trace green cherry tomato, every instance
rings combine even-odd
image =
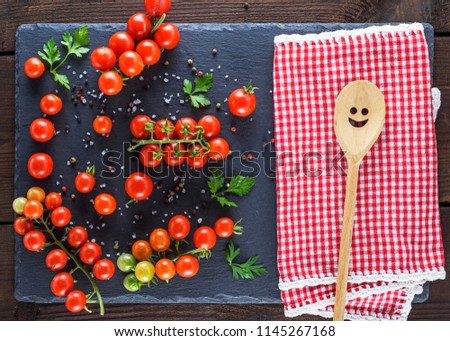
[[[13,209],[16,214],[21,215],[23,214],[23,208],[27,201],[27,199],[23,197],[19,197],[14,200],[12,205]]]
[[[151,281],[153,278],[155,273],[155,269],[153,264],[147,261],[141,261],[136,265],[135,269],[135,273],[136,277],[139,281],[143,283],[147,283]]]
[[[131,274],[126,275],[123,281],[123,285],[125,288],[127,290],[131,292],[136,292],[140,290],[140,284],[134,273],[129,273]]]
[[[126,253],[122,253],[117,260],[117,265],[120,271],[127,273],[133,271],[136,265],[136,260],[132,254]]]

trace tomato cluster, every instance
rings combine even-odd
[[[159,165],[163,159],[170,166],[179,166],[185,162],[191,167],[196,169],[201,168],[207,163],[209,159],[217,161],[224,159],[228,155],[230,150],[228,143],[225,139],[218,137],[221,127],[220,122],[214,115],[207,115],[203,117],[197,122],[192,117],[184,117],[178,120],[175,124],[167,119],[161,119],[155,122],[146,115],[141,114],[134,117],[130,124],[130,130],[135,139],[132,140],[136,144],[129,149],[130,151],[142,146],[140,153],[140,162],[146,167],[153,168]]]
[[[149,240],[138,240],[132,245],[131,253],[122,253],[117,261],[117,266],[122,272],[127,273],[123,281],[124,287],[131,292],[139,291],[143,285],[149,285],[151,281],[156,284],[156,279],[168,281],[177,275],[183,278],[191,278],[197,274],[200,266],[199,259],[208,258],[217,241],[217,237],[227,238],[234,234],[242,234],[242,227],[229,218],[225,217],[218,219],[213,228],[208,226],[200,226],[193,232],[192,239],[195,249],[180,253],[180,244],[187,243],[186,238],[190,235],[191,227],[189,219],[183,215],[175,215],[169,220],[167,229],[161,228],[154,229],[150,234]]]
[[[131,16],[127,23],[127,30],[114,33],[110,38],[108,42],[108,46],[103,46],[95,49],[92,53],[90,59],[93,67],[102,73],[98,81],[99,88],[104,94],[112,96],[117,94],[123,89],[123,81],[130,77],[134,77],[138,75],[143,71],[144,67],[149,67],[157,63],[160,59],[163,51],[174,49],[178,44],[180,40],[180,34],[177,26],[171,23],[163,23],[170,8],[170,0],[146,0],[145,5],[146,13],[136,13]]]
[[[40,251],[50,244],[57,246],[47,254],[45,262],[48,269],[59,272],[53,278],[50,284],[50,289],[55,296],[66,297],[66,308],[72,312],[78,312],[85,309],[88,299],[95,293],[100,302],[101,297],[91,277],[84,265],[92,265],[92,275],[99,280],[109,280],[115,273],[115,264],[110,259],[101,259],[102,250],[100,245],[88,240],[88,233],[83,226],[68,227],[72,217],[71,211],[67,207],[62,206],[63,200],[59,193],[53,192],[47,194],[41,187],[31,187],[27,192],[27,197],[19,197],[14,200],[13,207],[15,213],[19,215],[14,222],[14,229],[18,234],[23,236],[23,246],[30,251]],[[75,281],[72,274],[78,270],[84,273],[93,285],[94,293],[87,296],[79,290],[73,290]],[[76,266],[69,272],[64,271],[70,258]]]

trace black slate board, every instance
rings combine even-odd
[[[73,224],[87,227],[91,238],[102,244],[104,251],[114,262],[120,252],[129,252],[133,239],[146,239],[153,228],[166,226],[172,214],[188,213],[194,230],[199,224],[197,219],[202,218],[201,225],[212,225],[219,216],[228,216],[236,220],[241,218],[245,231],[244,236],[233,238],[242,249],[242,257],[258,254],[268,270],[268,274],[253,281],[233,281],[223,254],[225,240],[219,240],[211,259],[201,261],[201,270],[195,279],[187,280],[178,278],[135,294],[128,293],[122,286],[123,273],[118,272],[110,282],[98,284],[106,302],[256,303],[281,303],[276,262],[276,201],[273,145],[262,146],[273,138],[272,68],[273,52],[273,38],[279,34],[300,34],[366,27],[366,24],[201,24],[179,25],[182,39],[176,50],[165,53],[160,63],[129,82],[120,95],[106,99],[106,113],[116,118],[110,138],[101,137],[93,132],[91,122],[99,112],[102,101],[92,97],[88,92],[100,94],[96,84],[98,75],[90,66],[88,58],[70,61],[70,69],[62,68],[74,85],[83,85],[86,101],[93,101],[93,107],[80,103],[76,106],[71,102],[72,91],[67,91],[54,83],[48,73],[40,80],[31,80],[24,76],[22,66],[25,60],[35,54],[49,38],[55,37],[57,42],[65,30],[74,30],[79,24],[38,24],[20,26],[17,31],[16,50],[16,141],[15,196],[24,196],[31,185],[40,185],[47,191],[61,191],[61,186],[67,186],[64,202],[73,212]],[[165,192],[174,185],[174,174],[159,180],[163,188],[154,190],[150,200],[134,205],[127,209],[123,186],[125,180],[117,166],[117,172],[110,173],[107,178],[98,178],[95,190],[84,197],[77,193],[74,201],[69,196],[74,193],[73,180],[77,172],[84,170],[89,160],[97,166],[97,175],[115,163],[106,161],[106,156],[118,157],[127,175],[139,168],[139,162],[121,146],[123,141],[130,141],[128,104],[135,100],[141,101],[131,118],[142,111],[157,118],[191,116],[197,119],[209,112],[216,113],[222,124],[221,134],[235,151],[224,166],[228,173],[256,176],[257,182],[250,195],[244,199],[236,199],[238,209],[223,209],[216,203],[209,200],[205,176],[199,177],[195,171],[186,180],[185,193],[178,192],[178,198],[170,204],[164,204]],[[63,301],[52,295],[49,286],[53,273],[45,268],[45,253],[33,254],[23,248],[21,236],[16,236],[16,273],[15,296],[20,301],[44,303]],[[213,103],[222,102],[222,108],[218,113],[214,107],[200,111],[191,110],[189,105],[181,104],[183,78],[194,79],[186,60],[192,58],[198,70],[214,73],[214,87],[208,96]],[[39,101],[42,95],[57,91],[65,103],[63,111],[51,119],[60,133],[50,142],[40,145],[31,139],[28,132],[30,122],[40,116]],[[233,89],[245,85],[251,78],[257,87],[258,108],[252,118],[240,119],[228,114],[224,100]],[[39,150],[53,155],[55,163],[54,172],[47,180],[35,180],[29,176],[26,167],[28,157]],[[95,214],[90,200],[102,191],[116,195],[120,209],[112,216],[101,219]],[[109,37],[112,33],[125,28],[123,24],[91,24],[89,28],[91,47],[106,45]],[[433,28],[429,25],[424,26],[432,60],[433,54]],[[88,292],[89,284],[80,276],[75,276],[80,280],[76,287]],[[253,159],[239,162],[239,152],[252,153]],[[84,138],[90,133],[94,146],[85,147]],[[68,166],[67,162],[72,155],[77,158],[76,166]],[[427,288],[416,302],[426,300],[429,292]],[[213,47],[219,51],[216,57],[211,54]],[[119,248],[114,250],[115,241],[119,241]],[[172,96],[169,105],[163,100]],[[168,66],[162,65],[165,60],[170,61]],[[231,132],[230,127],[236,127],[236,133]],[[81,123],[76,120],[75,115],[81,118]],[[101,155],[108,147],[109,153]],[[150,172],[155,179],[158,174]],[[197,214],[190,214],[196,208]],[[85,87],[85,79],[90,81]]]

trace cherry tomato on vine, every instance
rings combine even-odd
[[[53,225],[57,227],[63,227],[70,223],[72,216],[71,212],[67,207],[61,206],[56,208],[51,212],[50,219]]]
[[[44,234],[40,231],[33,230],[28,232],[24,235],[23,242],[25,248],[31,251],[38,251],[44,248],[46,242],[46,238]]]
[[[151,118],[149,116],[140,114],[136,116],[131,120],[130,125],[130,131],[135,138],[140,139],[146,139],[150,137],[150,133],[149,131],[145,129],[146,123],[151,122]]]
[[[38,142],[47,142],[51,140],[54,136],[55,134],[55,130],[54,126],[52,122],[44,118],[38,118],[33,121],[30,126],[30,134],[33,139]]]
[[[152,17],[161,17],[162,15],[167,13],[170,9],[171,1],[169,0],[145,0],[145,6],[144,4],[147,13]]]
[[[185,162],[186,158],[186,148],[184,144],[180,144],[176,142],[174,142],[169,144],[165,144],[163,147],[163,158],[166,163],[170,166],[176,166],[180,165]]]
[[[73,247],[79,247],[86,243],[88,239],[88,234],[85,228],[81,226],[74,226],[69,232],[67,236],[67,240],[69,244]]]
[[[45,203],[45,207],[49,210],[52,210],[62,205],[62,200],[61,196],[57,193],[56,192],[52,192],[46,195],[44,203]]]
[[[98,86],[101,92],[103,92],[105,95],[112,96],[117,94],[122,90],[123,86],[123,81],[120,75],[115,71],[108,71],[106,72],[105,72],[99,77],[98,82]]]
[[[105,134],[109,134],[111,131],[113,125],[112,121],[109,117],[104,115],[100,115],[95,118],[93,122],[93,128],[96,133],[104,135]]]
[[[174,215],[169,221],[168,226],[168,230],[171,237],[176,240],[182,240],[186,238],[189,234],[190,230],[190,222],[186,216],[182,215]]]
[[[221,160],[227,157],[229,153],[229,147],[228,143],[225,139],[218,137],[214,138],[209,141],[210,146],[210,150],[208,154],[209,158],[216,161]]]
[[[139,41],[149,36],[152,27],[151,22],[149,18],[146,14],[142,13],[134,13],[129,19],[127,23],[127,31],[130,36],[134,39]]]
[[[66,265],[68,260],[66,253],[63,250],[59,249],[54,249],[49,252],[46,257],[46,267],[53,271],[59,271],[63,269]]]
[[[175,275],[176,270],[175,269],[175,265],[171,260],[166,258],[161,258],[163,259],[158,260],[156,264],[155,265],[155,270],[156,274],[159,279],[167,281],[173,278]]]
[[[132,77],[138,75],[143,71],[144,65],[143,61],[141,57],[137,52],[133,51],[125,51],[119,58],[119,67],[122,72],[123,73],[128,76]]]
[[[28,200],[27,199],[27,198],[22,197],[19,197],[15,198],[12,204],[12,207],[15,213],[19,215],[22,215],[24,206]]]
[[[97,213],[101,214],[102,215],[109,215],[113,213],[116,209],[117,204],[115,198],[111,195],[106,193],[102,193],[102,194],[97,195],[95,199],[94,200],[94,207]]]
[[[217,137],[220,131],[221,127],[220,121],[214,116],[212,115],[205,115],[198,121],[198,125],[202,127],[204,130],[203,136],[208,139],[211,139]]]
[[[37,179],[43,179],[47,177],[52,173],[53,169],[53,160],[49,154],[43,153],[36,153],[29,157],[27,166],[29,174],[33,177]]]
[[[178,29],[176,25],[169,23],[165,23],[160,25],[160,27],[155,31],[154,35],[154,39],[159,46],[167,50],[171,50],[177,46],[180,40],[180,34]]]
[[[82,262],[88,265],[91,265],[95,263],[100,259],[102,252],[101,246],[94,242],[88,242],[83,245],[82,245],[80,249],[79,256]]]
[[[195,230],[193,237],[194,244],[196,248],[204,248],[209,250],[213,248],[215,246],[216,242],[216,234],[214,230],[210,227],[208,226],[202,226],[200,227]]]
[[[152,168],[156,167],[161,163],[163,155],[162,151],[160,146],[156,144],[146,144],[140,151],[140,156],[139,154],[140,161],[145,167]]]
[[[66,272],[61,272],[57,274],[56,274],[52,280],[50,284],[50,288],[54,295],[61,297],[67,296],[73,289],[74,285],[74,281],[72,275]]]
[[[111,48],[103,46],[104,47],[99,47],[94,50],[91,54],[90,59],[91,64],[96,70],[103,71],[107,71],[111,69],[115,66],[117,59],[115,52]]]
[[[188,149],[188,155],[186,159],[187,164],[191,167],[195,169],[198,169],[203,167],[208,161],[208,155],[204,149],[198,144],[194,144],[196,145],[191,145]]]
[[[93,273],[96,278],[100,280],[108,280],[113,277],[113,276],[115,272],[115,266],[113,262],[111,260],[107,259],[101,259],[96,262],[93,267]]]
[[[183,117],[178,120],[175,126],[175,134],[178,139],[184,139],[191,140],[195,138],[195,134],[197,130],[196,125],[197,127],[197,122],[193,119],[189,117]]]
[[[136,265],[135,270],[135,275],[137,279],[141,282],[146,283],[150,282],[153,278],[155,273],[155,269],[152,263],[151,263],[147,261],[141,261]]]
[[[183,255],[177,260],[175,265],[176,267],[176,273],[181,277],[186,278],[190,278],[194,276],[198,273],[199,269],[199,263],[197,258],[191,255]]]
[[[152,40],[148,39],[145,39],[140,42],[136,47],[136,51],[141,57],[145,65],[149,65],[150,66],[155,64],[160,60],[161,54],[161,50],[157,43]]]
[[[14,221],[14,230],[20,235],[24,235],[28,232],[33,230],[34,225],[32,221],[23,216],[18,216]]]
[[[172,122],[166,119],[161,119],[156,122],[154,128],[154,138],[158,140],[162,140],[171,139],[174,137],[175,133],[174,128],[175,130],[175,128]]]
[[[250,81],[249,84],[241,88],[235,90],[229,95],[228,100],[228,105],[231,113],[236,116],[243,117],[248,116],[253,113],[256,107],[256,98],[254,94],[254,90],[257,89],[251,85]]]
[[[163,252],[167,250],[169,248],[170,244],[170,238],[169,234],[166,229],[160,228],[156,228],[158,229],[153,230],[150,235],[150,244],[152,249],[157,252]]]
[[[127,51],[134,50],[134,39],[126,32],[121,31],[114,33],[110,38],[108,44],[109,48],[111,48],[114,52],[117,57],[120,57],[121,54]]]
[[[65,303],[66,308],[71,312],[76,313],[82,311],[86,306],[87,301],[86,300],[86,296],[82,291],[78,290],[73,290],[67,295]]]
[[[29,200],[33,200],[31,199],[37,200],[41,202],[43,202],[45,198],[45,191],[40,187],[35,186],[30,188],[29,188],[27,192],[27,199]]]
[[[135,267],[136,263],[136,258],[131,254],[127,253],[123,253],[118,257],[117,261],[117,265],[120,271],[127,273],[133,271]]]
[[[95,186],[96,181],[93,175],[88,172],[82,172],[76,175],[74,182],[75,186],[75,188],[81,193],[88,193],[92,191]]]
[[[150,243],[145,240],[138,240],[133,243],[131,251],[134,258],[140,261],[143,261],[149,259],[152,254],[152,249],[150,245]]]
[[[149,197],[153,190],[153,182],[151,178],[147,175],[145,173],[135,172],[128,177],[125,183],[125,191],[132,199],[137,200],[144,200]]]
[[[45,70],[45,67],[43,63],[39,58],[35,57],[30,57],[32,58],[27,59],[25,63],[24,64],[24,73],[25,73],[27,77],[34,79],[38,78],[42,76]]]
[[[40,108],[43,113],[49,115],[54,115],[58,114],[61,110],[63,105],[61,98],[54,94],[45,94],[40,101]]]
[[[29,219],[39,219],[43,214],[43,206],[39,200],[37,200],[31,199],[33,200],[28,200],[24,206],[23,211],[24,216]]]

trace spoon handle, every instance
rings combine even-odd
[[[347,288],[347,283],[349,263],[351,247],[353,227],[355,206],[356,206],[356,200],[359,170],[359,163],[349,162],[348,163],[348,173],[346,183],[345,205],[344,206],[343,222],[341,235],[337,277],[335,299],[333,321],[344,321]]]

